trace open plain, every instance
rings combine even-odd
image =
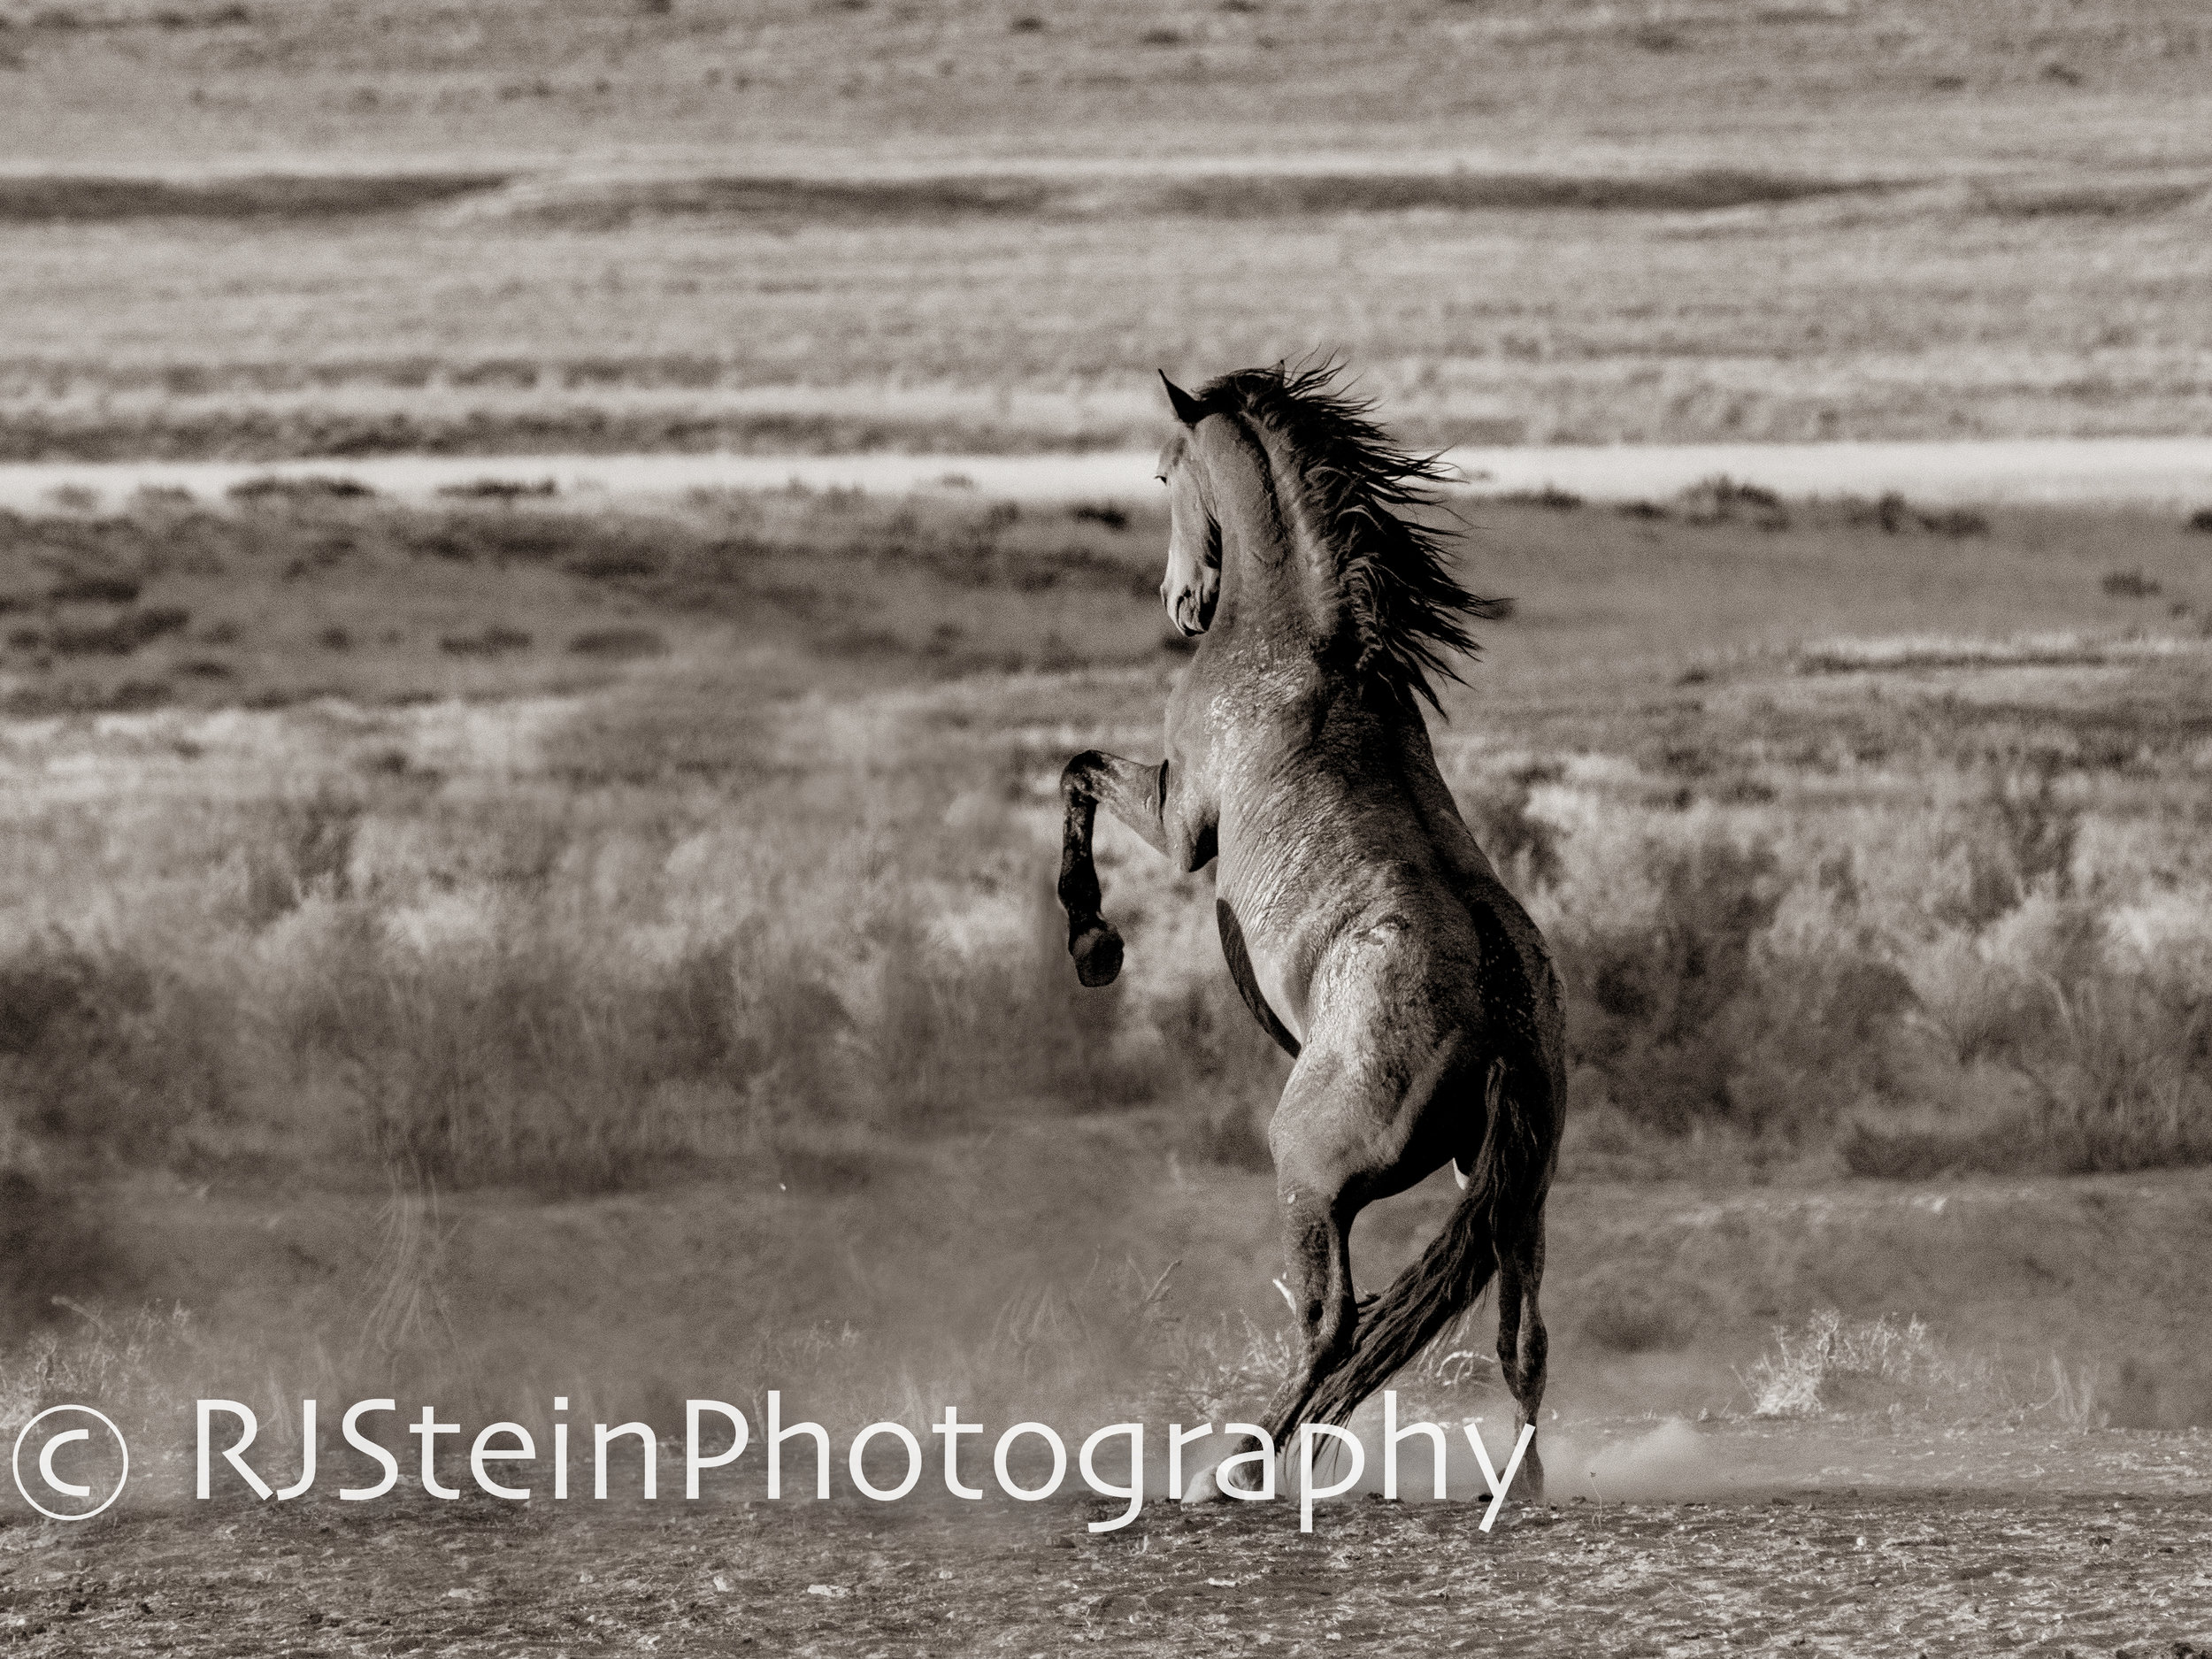
[[[1804,483],[1734,466],[1513,473],[1539,447],[2212,436],[2212,25],[2192,0],[1578,3],[1575,0],[1113,0],[1071,9],[960,0],[0,1],[0,462],[53,465],[0,503],[0,1432],[65,1400],[102,1405],[130,1432],[131,1487],[96,1522],[43,1522],[0,1486],[0,1653],[1010,1652],[2212,1653],[2212,500],[2182,451],[2156,490],[1978,489],[1929,470]],[[1462,1466],[1448,1504],[1342,1500],[1143,1514],[1094,1535],[1110,1503],[767,1499],[752,1460],[706,1499],[340,1502],[191,1497],[193,1401],[251,1402],[266,1467],[297,1468],[300,1400],[321,1401],[326,1473],[344,1402],[387,1396],[466,1424],[641,1421],[673,1438],[693,1395],[763,1412],[771,1388],[846,1440],[870,1421],[1230,1422],[1263,1399],[1287,1355],[1263,1124],[1284,1071],[1222,971],[1208,887],[1107,828],[1099,864],[1130,958],[1108,992],[1075,985],[1051,891],[1064,758],[1091,745],[1148,756],[1181,655],[1157,606],[1165,518],[1136,461],[1164,435],[1156,379],[1338,352],[1409,442],[1501,454],[1487,497],[1449,503],[1470,585],[1509,600],[1434,737],[1468,820],[1555,943],[1570,994],[1573,1106],[1550,1227],[1548,1487],[1485,1534]],[[1408,1409],[1451,1425],[1508,1412],[1480,1309],[1400,1376]],[[1440,1179],[1367,1212],[1352,1249],[1374,1289],[1433,1235],[1453,1190]],[[907,469],[895,490],[765,479],[718,458]],[[640,488],[586,486],[591,460],[687,468]]]

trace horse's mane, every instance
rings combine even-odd
[[[1442,712],[1431,676],[1459,681],[1454,654],[1475,655],[1478,648],[1465,624],[1471,618],[1493,619],[1509,613],[1506,602],[1476,597],[1451,574],[1442,533],[1402,518],[1398,510],[1434,503],[1433,485],[1448,475],[1440,458],[1400,449],[1369,418],[1372,406],[1338,389],[1338,364],[1292,368],[1282,365],[1241,371],[1214,380],[1197,395],[1207,411],[1241,413],[1275,434],[1294,457],[1305,508],[1336,555],[1339,593],[1357,647],[1355,670],[1409,703],[1416,693]]]

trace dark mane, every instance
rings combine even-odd
[[[1451,575],[1442,534],[1402,518],[1398,510],[1435,502],[1433,486],[1448,475],[1437,457],[1417,457],[1395,446],[1369,418],[1371,405],[1337,390],[1338,365],[1304,368],[1255,368],[1226,375],[1204,387],[1198,398],[1210,411],[1241,413],[1274,433],[1294,456],[1305,507],[1337,553],[1340,594],[1357,645],[1356,672],[1379,682],[1409,703],[1417,693],[1442,712],[1431,677],[1461,680],[1452,657],[1478,651],[1466,622],[1506,615],[1504,602],[1477,597]]]

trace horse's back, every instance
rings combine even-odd
[[[1409,708],[1389,718],[1363,710],[1363,719],[1276,764],[1251,812],[1224,819],[1222,901],[1246,929],[1239,948],[1278,967],[1260,976],[1271,990],[1268,1004],[1291,999],[1301,1041],[1327,1028],[1347,1041],[1423,1049],[1448,1044],[1465,1053],[1452,1066],[1481,1071],[1496,1057],[1548,1096],[1563,1087],[1563,1022],[1560,988],[1546,941],[1469,831],[1435,764],[1419,714]]]

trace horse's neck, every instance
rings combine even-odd
[[[1223,545],[1222,586],[1214,629],[1238,634],[1248,642],[1257,634],[1283,646],[1310,651],[1334,633],[1338,608],[1334,556],[1312,525],[1287,456],[1247,422],[1210,422],[1204,450]]]

